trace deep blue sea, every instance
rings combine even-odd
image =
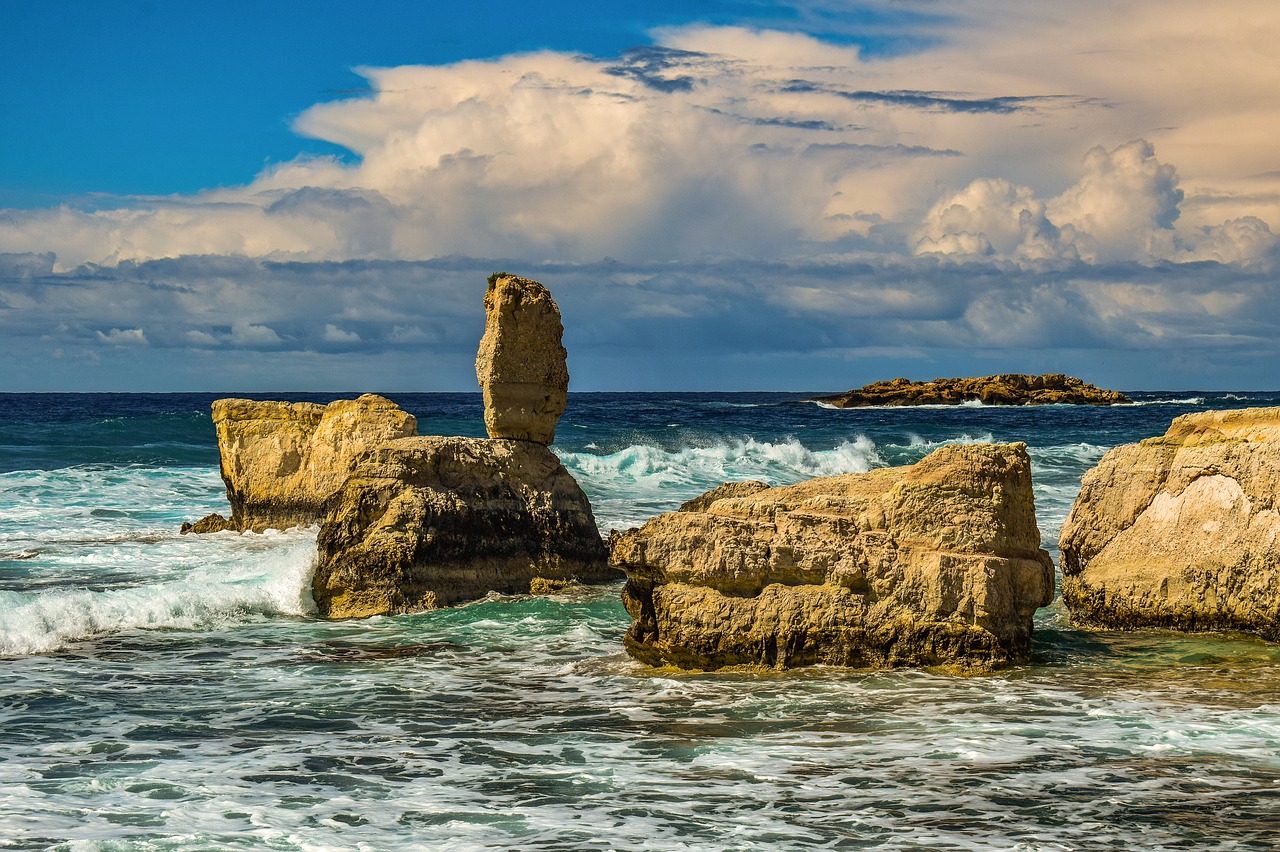
[[[418,615],[331,622],[315,619],[308,593],[316,530],[179,537],[178,524],[226,508],[209,405],[216,395],[0,395],[0,849],[145,850],[273,849],[768,850],[794,849],[1273,850],[1280,844],[1280,647],[1242,636],[1073,630],[1058,602],[1038,613],[1033,663],[989,677],[963,678],[916,670],[692,674],[647,669],[623,654],[620,638],[628,623],[614,584],[543,598],[503,597]],[[1051,552],[1082,475],[1112,446],[1160,433],[1182,412],[1280,404],[1280,394],[1189,392],[1135,394],[1136,406],[826,410],[794,394],[572,394],[553,447],[592,499],[602,531],[634,525],[728,479],[758,478],[774,483],[913,462],[944,442],[1025,440],[1033,457],[1039,527]],[[484,435],[479,394],[388,394],[417,417],[421,434]],[[260,394],[256,396],[323,402],[353,394]]]

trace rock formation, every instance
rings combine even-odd
[[[1280,408],[1192,413],[1176,418],[1164,436],[1112,449],[1086,477],[1061,533],[1063,596],[1075,622],[1085,626],[1124,628],[1161,627],[1189,630],[1235,629],[1254,632],[1274,641],[1280,636]]]
[[[563,330],[559,310],[546,288],[536,281],[500,273],[491,276],[485,297],[486,325],[476,358],[476,372],[484,397],[486,429],[491,438],[525,440],[549,445],[553,442],[556,423],[565,409],[569,377],[566,362],[566,352],[561,343]]]
[[[484,302],[487,319],[475,366],[484,392],[487,439],[419,437],[391,441],[368,452],[332,500],[318,537],[320,555],[311,590],[320,613],[329,617],[353,617],[429,609],[483,597],[488,593],[541,593],[574,581],[597,582],[615,579],[586,495],[548,447],[566,403],[568,378],[559,311],[546,288],[534,281],[502,274],[491,276]]]
[[[957,405],[967,402],[979,402],[989,405],[1046,405],[1050,404],[1109,405],[1131,402],[1126,396],[1116,391],[1100,389],[1078,378],[1057,374],[1036,375],[1014,374],[1001,374],[975,378],[941,378],[926,382],[912,382],[904,378],[873,383],[845,393],[810,400],[842,408],[877,406]]]
[[[486,295],[487,326],[477,359],[477,374],[484,388],[486,425],[491,438],[416,437],[416,420],[388,400],[373,394],[323,405],[226,399],[214,402],[213,413],[232,518],[211,515],[181,531],[256,530],[320,522],[319,558],[311,589],[321,616],[344,618],[430,609],[499,593],[546,593],[573,581],[596,582],[616,579],[585,494],[548,447],[565,406],[568,377],[558,308],[541,283],[506,275],[494,275]]]
[[[1023,444],[944,446],[915,465],[818,479],[780,488],[744,483],[685,505],[691,508],[664,515],[610,539],[611,562],[628,573],[622,599],[634,621],[623,640],[628,652],[645,663],[703,670],[738,665],[790,667],[818,664],[863,667],[923,665],[979,672],[1027,659],[1034,611],[1051,601],[1054,589],[1053,565],[1040,543],[1034,512],[1029,458]]]
[[[431,609],[483,597],[489,592],[514,593],[546,592],[572,580],[601,583],[621,576],[607,566],[607,555],[586,496],[550,450],[535,442],[448,437],[415,437],[392,441],[371,451],[339,490],[319,534],[319,560],[311,589],[321,616],[340,618]]]
[[[228,527],[241,531],[315,524],[323,517],[325,502],[340,488],[362,453],[392,439],[416,434],[416,419],[385,398],[368,393],[354,400],[338,400],[327,405],[228,398],[214,401],[212,411],[221,459],[221,470],[232,512]],[[217,530],[211,516],[195,524],[188,531]]]

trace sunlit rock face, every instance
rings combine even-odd
[[[370,393],[353,400],[338,400],[327,405],[227,398],[213,402],[212,412],[221,460],[221,470],[232,512],[228,527],[241,531],[315,524],[323,517],[325,502],[339,489],[365,451],[391,440],[416,434],[416,419],[389,400]]]
[[[1024,444],[943,446],[915,465],[812,480],[774,489],[752,482],[716,492],[610,539],[611,561],[629,576],[622,596],[633,622],[624,639],[628,652],[643,662],[695,670],[742,665],[782,668],[822,664],[857,667],[940,666],[959,671],[985,671],[1025,660],[1029,653],[1033,613],[1051,600],[1054,589],[1053,565],[1041,545],[1034,512],[1029,458]]]
[[[1117,628],[1160,627],[1187,630],[1244,629],[1280,641],[1280,514],[1277,503],[1280,486],[1280,407],[1194,413],[1176,418],[1165,435],[1113,449],[1083,478],[1081,490],[1063,527],[1060,543],[1064,584],[1063,595],[1074,622],[1086,626]]]
[[[490,592],[513,593],[547,592],[572,582],[603,582],[620,576],[607,566],[607,553],[586,495],[548,447],[527,441],[449,437],[412,437],[391,442],[372,450],[337,493],[319,533],[319,557],[312,593],[321,616],[356,617],[431,609],[483,597]]]
[[[484,397],[486,427],[489,437],[531,441],[547,445],[553,442],[557,422],[566,407],[568,382],[567,354],[561,342],[563,330],[559,309],[546,288],[538,282],[510,275],[499,274],[491,277],[485,297],[486,325],[476,358],[476,372]]]

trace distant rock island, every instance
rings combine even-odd
[[[1030,375],[1026,374],[1000,374],[980,377],[940,378],[925,382],[914,382],[901,378],[873,383],[844,393],[808,400],[841,408],[881,406],[958,405],[968,402],[1008,406],[1065,404],[1103,406],[1132,402],[1129,398],[1117,391],[1101,389],[1078,378],[1061,374]]]

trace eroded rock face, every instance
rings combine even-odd
[[[232,511],[229,526],[239,531],[289,527],[317,523],[323,515],[324,504],[344,482],[359,458],[369,449],[390,440],[416,434],[416,419],[382,396],[366,394],[354,400],[339,400],[326,405],[228,398],[214,401],[212,411],[221,459],[221,470]]]
[[[486,429],[491,438],[523,440],[549,445],[553,442],[556,425],[566,406],[569,377],[565,350],[561,343],[563,331],[559,310],[546,288],[538,282],[505,274],[490,277],[485,299],[486,325],[476,358],[476,373],[484,395]]]
[[[1068,404],[1109,405],[1131,402],[1126,396],[1116,391],[1100,389],[1078,378],[1059,374],[1032,375],[1020,374],[998,374],[993,376],[937,379],[926,382],[912,382],[904,378],[873,383],[842,394],[818,398],[813,400],[840,408],[877,406],[958,405],[968,402],[978,402],[989,405],[1025,405]]]
[[[526,441],[440,437],[416,437],[396,440],[372,450],[356,468],[332,502],[318,536],[319,560],[313,582],[313,595],[321,616],[339,618],[418,611],[484,597],[489,592],[512,593],[549,592],[571,581],[601,582],[620,576],[607,566],[607,555],[585,494],[548,448]]]
[[[1164,436],[1112,449],[1086,476],[1060,536],[1065,601],[1075,622],[1085,626],[1122,628],[1161,627],[1187,630],[1235,629],[1253,632],[1280,641],[1280,515],[1276,498],[1280,488],[1280,407],[1196,413],[1176,418]]]
[[[645,663],[703,670],[738,665],[790,667],[820,664],[860,667],[920,665],[979,672],[1027,659],[1034,611],[1050,602],[1054,589],[1053,565],[1040,543],[1034,512],[1029,458],[1023,445],[946,445],[915,465],[811,480],[792,486],[760,489],[744,483],[736,495],[689,503],[695,510],[669,513],[610,539],[611,561],[629,576],[622,598],[634,621],[623,640],[629,653]]]

